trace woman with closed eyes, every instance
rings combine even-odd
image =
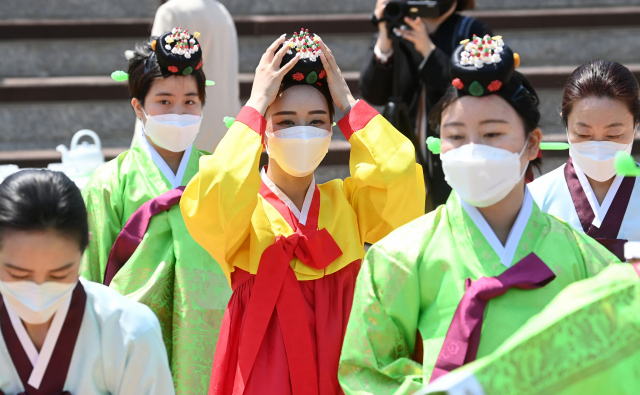
[[[626,241],[640,241],[640,182],[634,177],[617,176],[613,161],[617,152],[624,151],[630,153],[640,124],[640,91],[638,83],[633,74],[620,63],[597,60],[582,65],[574,71],[565,84],[562,105],[562,121],[566,128],[570,147],[570,158],[566,164],[529,184],[529,188],[534,199],[543,211],[554,215],[566,221],[576,229],[596,239],[620,259],[624,261],[624,245]]]

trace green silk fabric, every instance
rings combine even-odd
[[[152,218],[142,242],[132,256],[112,280],[110,287],[130,299],[147,305],[153,310],[160,322],[177,394],[207,394],[214,354],[221,323],[231,291],[225,276],[217,262],[188,234],[178,204]],[[137,141],[133,148],[98,169],[83,192],[89,216],[89,224],[92,237],[81,266],[81,275],[89,280],[102,283],[109,254],[113,243],[131,215],[144,203],[170,190],[171,185]],[[207,153],[193,149],[187,165],[181,185],[186,185],[197,172],[199,158]]]
[[[465,278],[494,277],[507,270],[491,246],[461,205],[454,192],[445,205],[391,233],[388,237],[371,247],[366,256],[358,278],[352,310],[341,356],[339,379],[346,394],[412,394],[428,382],[455,311],[465,292]],[[557,278],[543,288],[532,290],[511,289],[504,295],[490,300],[485,311],[478,353],[478,359],[494,351],[533,316],[541,311],[565,287],[577,281],[593,276],[618,259],[584,233],[573,230],[568,224],[540,211],[534,202],[531,215],[520,240],[511,265],[533,252],[553,270]],[[423,340],[424,357],[419,363],[413,359],[418,330]]]
[[[534,317],[492,354],[456,371],[461,376],[474,374],[482,386],[486,395],[522,395],[545,394],[568,395],[637,394],[640,387],[640,278],[631,264],[614,264],[596,277],[573,284],[560,293],[542,312]]]

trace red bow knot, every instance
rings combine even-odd
[[[326,229],[303,234],[299,227],[296,232],[289,236],[277,236],[275,242],[264,251],[261,257],[252,293],[245,315],[238,357],[238,369],[240,373],[236,375],[233,394],[238,395],[243,393],[273,312],[276,308],[286,350],[293,395],[318,395],[318,382],[317,371],[303,296],[296,277],[290,263],[294,256],[308,266],[320,270],[324,269],[343,253]]]
[[[282,245],[286,252],[291,258],[296,257],[307,266],[311,267],[318,270],[323,270],[332,262],[340,256],[342,252],[333,238],[326,229],[321,229],[310,237],[297,232],[287,237],[281,235],[277,237],[274,245]]]

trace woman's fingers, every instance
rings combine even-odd
[[[405,17],[404,19],[405,23],[415,31],[419,31],[424,30],[424,25],[421,18],[415,18]]]
[[[281,36],[270,45],[264,54],[262,58],[265,62],[272,62],[275,53],[278,46],[283,43],[286,37],[286,35],[284,34]]]
[[[280,68],[280,65],[285,55],[290,49],[288,45],[284,45],[278,51],[273,58],[271,62],[272,67],[277,70]]]
[[[418,38],[416,32],[406,30],[408,31],[403,31],[401,32],[401,36],[408,41],[409,41],[415,44]]]
[[[299,60],[299,55],[296,55],[296,56],[284,65],[278,72],[281,80],[284,76],[286,74],[292,69]]]
[[[326,58],[330,66],[331,70],[335,73],[340,73],[340,70],[335,60],[335,58],[331,51],[321,39],[320,44],[322,51]]]
[[[327,73],[328,74],[334,74],[334,72],[324,53],[323,52],[320,56],[321,61],[323,65],[323,67]]]

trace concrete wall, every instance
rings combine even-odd
[[[135,117],[130,104],[126,101],[97,102],[21,103],[0,105],[0,122],[2,133],[0,133],[0,151],[9,150],[36,149],[54,149],[59,143],[69,146],[73,134],[80,129],[90,129],[96,131],[103,141],[103,146],[110,147],[128,147],[132,140]]]
[[[46,18],[61,19],[86,18],[138,18],[153,17],[157,8],[163,0],[6,0],[2,0],[0,7],[0,20],[20,18],[31,19],[42,19]],[[371,13],[376,0],[221,0],[231,13],[240,15],[257,14],[302,14],[361,13]],[[555,8],[637,5],[639,0],[477,0],[477,10]]]

